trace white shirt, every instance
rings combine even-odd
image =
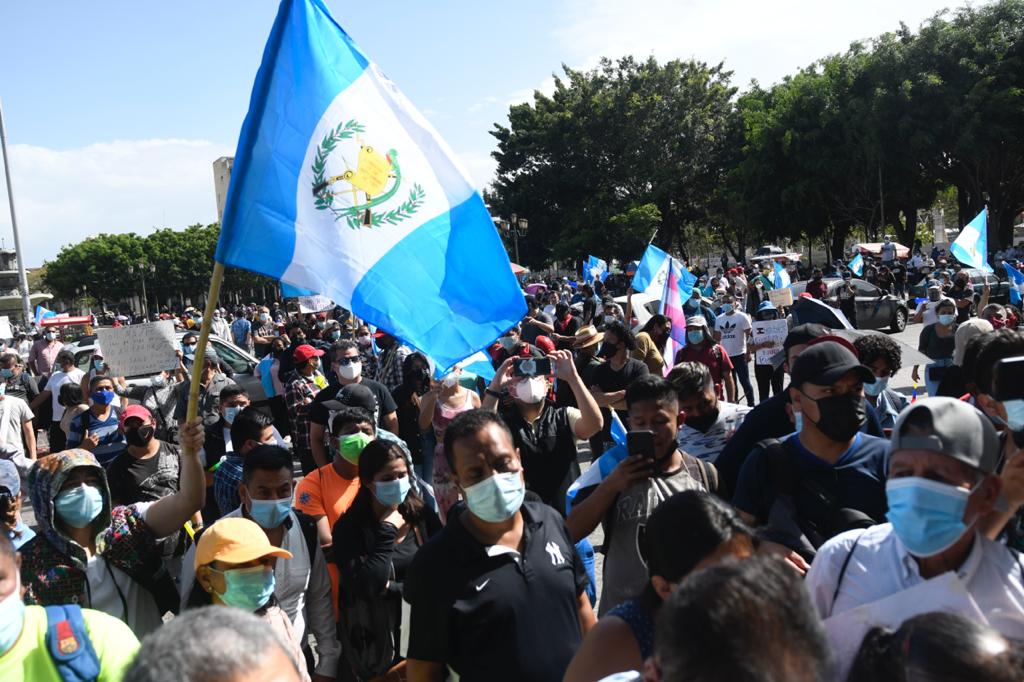
[[[723,313],[717,317],[714,330],[721,334],[720,343],[730,357],[742,355],[746,352],[747,335],[752,326],[750,318],[746,313],[734,311],[728,314]]]
[[[753,408],[719,400],[718,405],[719,413],[716,421],[705,434],[690,426],[683,424],[678,431],[677,440],[679,449],[686,453],[699,458],[714,462],[729,440],[741,424],[745,417]]]
[[[291,525],[284,534],[280,547],[292,553],[292,560],[277,558],[274,567],[275,585],[274,595],[280,607],[290,618],[297,641],[304,641],[308,630],[315,636],[320,659],[315,673],[335,678],[340,654],[340,645],[337,638],[331,583],[323,553],[317,550],[312,562],[301,527],[295,512],[290,512]],[[184,609],[195,580],[194,564],[195,558],[195,545],[191,546],[184,557],[180,584],[182,609]],[[235,518],[243,516],[241,506],[222,518]]]
[[[70,383],[79,384],[84,376],[84,372],[77,368],[73,368],[70,372],[66,373],[60,370],[53,371],[44,389],[51,392],[52,416],[52,422],[59,422],[64,413],[65,408],[59,404],[58,400],[61,386],[66,383]]]
[[[27,402],[23,399],[13,396],[3,396],[0,400],[0,443],[16,451],[15,459],[17,463],[24,459],[25,454],[22,437],[22,427],[24,423],[31,421],[34,415]]]
[[[828,541],[819,550],[804,583],[819,614],[822,619],[881,599],[923,582],[916,560],[909,554],[896,535],[891,524],[885,523],[863,530],[848,531]],[[993,628],[1012,639],[1024,639],[1024,587],[1021,557],[1015,552],[976,533],[972,549],[957,574]],[[841,567],[852,549],[852,554],[835,600],[836,584]]]
[[[925,326],[935,323],[939,320],[935,311],[939,301],[926,301],[921,303],[917,308],[917,312],[923,312],[922,325]]]

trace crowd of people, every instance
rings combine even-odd
[[[615,302],[615,280],[582,284],[556,277],[524,283],[527,315],[486,349],[490,362],[443,367],[342,309],[304,315],[274,303],[214,310],[212,334],[254,355],[261,395],[250,395],[212,346],[197,354],[200,310],[170,316],[185,330],[175,365],[142,383],[114,375],[96,346],[84,368],[51,330],[0,355],[0,665],[3,680],[445,680],[626,680],[1018,680],[1024,678],[1024,456],[1024,338],[1005,307],[976,296],[964,272],[935,267],[922,308],[919,351],[927,356],[920,395],[888,384],[905,363],[903,346],[884,334],[843,335],[821,324],[800,323],[768,300],[774,281],[768,268],[724,264],[720,271],[701,273],[685,305],[685,341],[675,354],[665,351],[680,332],[665,315],[639,316],[631,297]],[[776,357],[757,361],[754,322],[789,320]],[[906,268],[884,248],[870,275],[906,287]],[[186,421],[190,372],[200,362],[199,417]],[[808,271],[807,294],[820,297],[832,267]]]

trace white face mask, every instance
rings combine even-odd
[[[548,393],[547,380],[542,377],[533,377],[525,381],[520,382],[516,388],[516,397],[524,403],[532,404],[536,404],[544,400]]]
[[[352,362],[347,365],[340,365],[337,370],[337,372],[340,378],[346,380],[353,380],[360,376],[361,370],[361,362]]]
[[[459,379],[459,375],[453,372],[454,373],[450,373],[443,378],[441,382],[443,387],[449,389],[453,387],[457,384]]]

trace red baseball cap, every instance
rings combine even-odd
[[[296,348],[293,354],[293,359],[296,364],[300,364],[305,362],[314,357],[319,357],[324,355],[324,351],[318,349],[308,344],[303,344]]]
[[[130,418],[138,418],[144,421],[152,421],[153,417],[151,412],[146,408],[139,404],[132,404],[122,411],[119,420],[120,426],[123,428],[125,421]]]
[[[555,343],[547,336],[537,336],[535,340],[535,346],[547,354],[553,353],[556,349]]]

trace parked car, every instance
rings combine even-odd
[[[254,375],[257,359],[244,350],[230,342],[213,335],[209,339],[222,362],[228,366],[233,373],[231,378],[240,386],[248,392],[251,399],[254,403],[267,400],[261,383]],[[79,342],[74,350],[76,366],[88,374],[92,354],[97,345],[94,339],[91,343],[84,344]],[[130,387],[147,387],[154,375],[124,377]],[[174,337],[179,344],[186,332],[177,330]]]
[[[1009,302],[1009,294],[1011,286],[1009,281],[1001,279],[993,273],[987,273],[979,269],[967,268],[959,272],[968,274],[975,294],[976,302],[983,292],[985,282],[987,281],[990,289],[989,296],[989,302],[1005,304]],[[927,280],[935,278],[930,276],[921,279],[918,283],[910,287],[909,294],[911,298],[927,298]]]
[[[861,279],[852,279],[851,282],[855,290],[856,323],[858,328],[879,330],[887,328],[899,333],[905,329],[909,316],[908,307],[899,297],[885,293],[881,289]],[[834,307],[839,308],[837,290],[844,280],[837,278],[824,278],[827,288],[826,302]],[[806,291],[807,281],[791,284],[794,299]]]

